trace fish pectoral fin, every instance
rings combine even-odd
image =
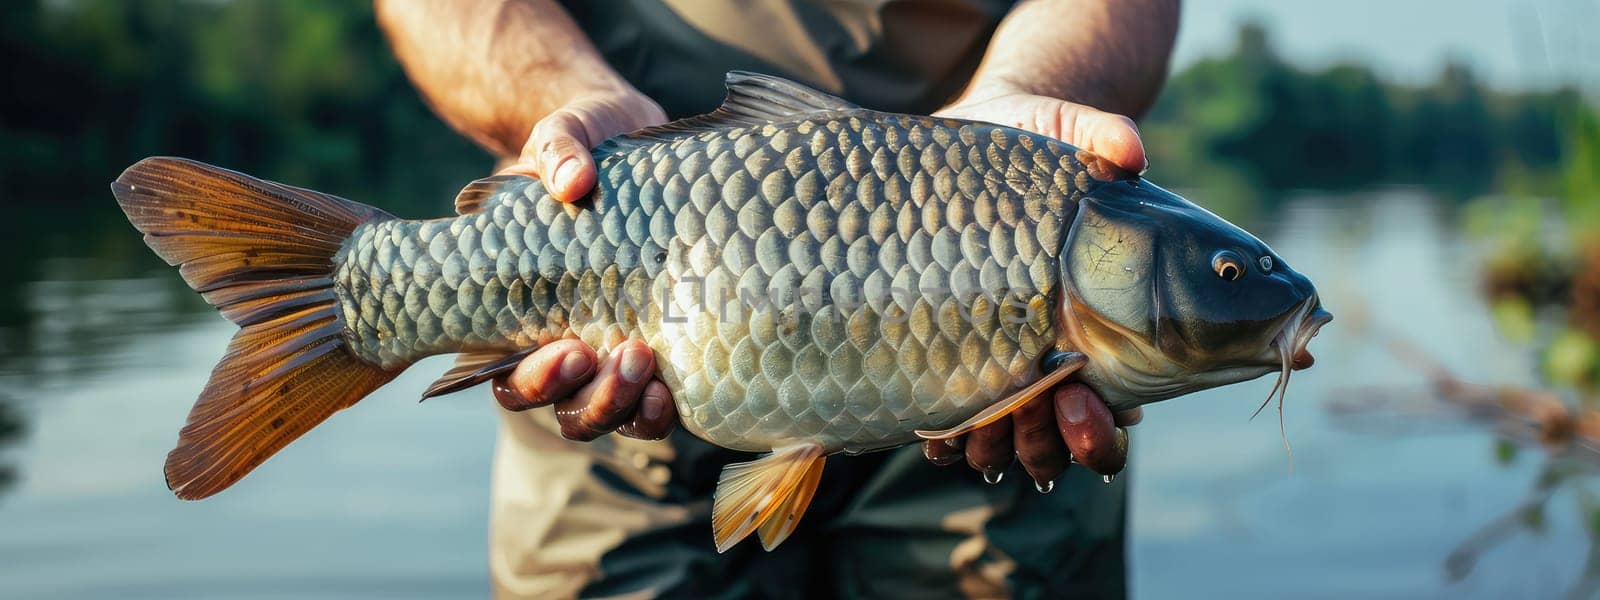
[[[484,209],[487,201],[506,184],[530,178],[524,175],[497,175],[472,181],[459,192],[455,200],[455,207],[458,215],[465,215],[475,213]]]
[[[429,386],[422,395],[422,400],[463,390],[510,372],[520,364],[521,360],[533,352],[537,348],[527,348],[507,354],[503,352],[479,352],[459,354],[454,366]]]
[[[1072,352],[1067,354],[1056,369],[1022,390],[1005,399],[991,405],[957,426],[943,430],[918,430],[914,433],[921,438],[928,440],[940,440],[954,438],[990,424],[1002,418],[1046,392],[1083,367],[1087,362],[1087,356],[1081,353]]]
[[[813,496],[825,462],[825,450],[820,443],[807,442],[778,449],[753,461],[727,465],[722,472],[714,496],[712,518],[714,540],[718,553],[724,552],[759,528],[764,547],[768,550],[775,548],[793,532]]]

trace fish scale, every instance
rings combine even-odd
[[[391,370],[436,353],[517,349],[574,336],[605,352],[626,339],[642,339],[657,352],[661,379],[671,388],[685,428],[714,444],[760,452],[800,439],[820,441],[829,450],[863,451],[913,441],[913,430],[952,426],[1038,377],[1038,356],[1058,345],[1059,255],[1078,195],[1088,187],[1084,165],[1069,146],[1033,134],[986,124],[854,110],[788,122],[717,129],[660,140],[619,140],[597,150],[598,185],[591,197],[576,205],[562,205],[531,178],[504,184],[475,213],[433,221],[382,220],[361,225],[337,258],[336,285],[351,350],[362,359]]]

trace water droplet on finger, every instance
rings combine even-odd
[[[1043,494],[1047,494],[1054,490],[1054,482],[1048,480],[1046,481],[1036,481],[1035,486],[1038,493]]]
[[[1102,480],[1104,484],[1110,484],[1114,482],[1116,478],[1116,475],[1103,475]]]
[[[994,470],[996,471],[985,471],[983,474],[983,478],[985,482],[992,485],[997,484],[1003,479],[1003,471]]]

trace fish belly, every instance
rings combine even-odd
[[[992,125],[861,111],[787,123],[702,132],[661,139],[616,140],[596,151],[600,182],[589,199],[572,206],[556,202],[532,179],[509,183],[494,193],[481,211],[451,219],[366,224],[339,257],[338,289],[352,347],[365,360],[391,369],[436,353],[521,349],[564,337],[577,337],[603,351],[629,338],[645,339],[657,353],[660,375],[672,391],[685,428],[715,445],[760,452],[800,441],[817,441],[830,451],[866,451],[915,441],[913,430],[950,427],[1039,377],[1038,356],[1058,346],[1059,258],[1085,176],[1065,146],[1032,134]]]

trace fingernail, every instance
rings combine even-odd
[[[659,419],[664,412],[665,406],[665,399],[659,396],[646,396],[640,409],[640,414],[643,419],[647,421],[653,421]]]
[[[1061,416],[1070,423],[1076,424],[1084,422],[1087,417],[1086,413],[1087,409],[1086,399],[1080,394],[1074,393],[1069,393],[1066,397],[1065,402],[1057,408],[1062,412]]]
[[[1116,432],[1115,448],[1118,454],[1125,456],[1127,454],[1129,445],[1129,435],[1127,429],[1123,427],[1117,427]]]
[[[570,187],[578,169],[578,161],[574,158],[569,158],[561,160],[556,169],[553,179],[556,187],[564,190]]]
[[[587,375],[592,367],[592,362],[586,353],[574,351],[568,354],[563,360],[560,372],[562,378],[568,381],[572,381],[580,379]]]
[[[619,373],[626,382],[633,383],[641,383],[650,375],[649,370],[651,359],[650,352],[646,350],[637,348],[628,348],[623,354],[619,368]]]

